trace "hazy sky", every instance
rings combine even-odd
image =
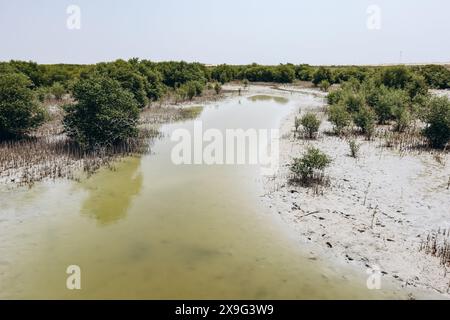
[[[405,62],[450,62],[450,1],[446,0],[276,0],[62,0],[0,0],[0,60],[20,59],[36,61],[40,63],[91,63],[122,58],[138,57],[154,60],[182,60],[216,64],[220,63],[239,64],[255,62],[263,64],[294,63],[327,64],[372,64]],[[81,13],[81,29],[67,29],[68,5],[78,5]],[[379,16],[375,10],[368,14],[366,9],[375,4],[380,9]]]

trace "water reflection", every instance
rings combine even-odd
[[[82,207],[81,212],[97,220],[102,225],[109,225],[125,217],[129,207],[134,197],[140,192],[143,182],[142,172],[140,170],[140,159],[133,158],[128,161],[119,163],[114,170],[107,169],[101,174],[95,175],[83,183],[83,187],[89,194]]]
[[[263,101],[267,102],[269,101],[273,101],[280,104],[287,104],[289,101],[290,100],[284,97],[275,96],[265,95],[256,95],[248,98],[250,101],[255,102],[259,102]]]

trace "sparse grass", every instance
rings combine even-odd
[[[31,186],[35,183],[47,179],[67,178],[67,179],[79,180],[80,172],[84,172],[88,177],[103,166],[110,166],[114,161],[124,157],[140,155],[149,152],[150,140],[158,135],[158,132],[150,129],[140,129],[137,137],[130,138],[122,142],[106,148],[99,148],[88,152],[84,151],[79,146],[63,135],[56,136],[36,137],[13,141],[0,142],[0,181],[6,183],[12,183],[19,186]]]
[[[428,234],[426,239],[422,241],[420,246],[420,250],[426,254],[436,257],[440,259],[440,264],[445,267],[450,267],[450,229],[438,229],[437,231],[433,231]]]
[[[190,103],[199,105],[202,104],[213,101],[217,101],[223,98],[226,93],[231,93],[231,91],[228,91],[222,88],[221,92],[218,95],[213,85],[212,87],[206,87],[200,96],[194,96],[192,100],[186,97],[180,97],[180,95],[175,92],[171,91],[167,92],[160,100],[152,102],[150,105],[151,108],[154,108],[156,106],[163,107],[171,107],[174,105],[178,105],[186,103]]]
[[[442,153],[437,152],[433,154],[434,158],[439,165],[444,166],[445,166],[445,159],[443,155],[442,154]]]
[[[195,119],[201,114],[204,108],[203,106],[194,106],[181,108],[172,106],[162,106],[154,105],[145,109],[141,113],[140,120],[140,124],[153,125],[157,125],[165,123],[169,123],[178,121]]]
[[[188,120],[197,118],[202,113],[203,109],[203,107],[201,106],[194,106],[190,107],[180,108],[180,120]]]
[[[439,154],[439,157],[446,153],[446,150],[437,150],[432,148],[425,137],[421,133],[420,129],[415,129],[411,128],[411,129],[404,132],[395,132],[387,130],[383,130],[378,133],[378,137],[384,140],[383,146],[385,147],[394,149],[399,151],[403,154],[414,152],[416,153],[425,152],[433,153],[434,155]]]
[[[299,130],[301,126],[301,120],[300,118],[296,116],[295,118],[294,125],[294,139],[299,132]]]

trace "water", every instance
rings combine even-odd
[[[177,128],[193,129],[193,121],[163,126],[164,137],[154,143],[151,154],[138,158],[128,159],[117,164],[115,170],[103,169],[84,182],[60,181],[39,184],[31,189],[22,189],[0,193],[0,298],[57,298],[68,299],[89,298],[166,299],[200,299],[233,298],[238,299],[367,298],[374,296],[365,286],[365,278],[348,276],[344,278],[330,269],[308,258],[295,236],[274,213],[268,211],[261,202],[262,190],[258,166],[187,165],[175,166],[169,158],[173,144],[170,140],[170,133]],[[235,98],[206,107],[200,118],[205,128],[277,128],[281,118],[298,106],[299,98],[303,104],[314,103],[314,97],[305,96],[295,99],[265,96],[256,96],[251,98]],[[71,291],[66,288],[66,267],[78,264],[81,268],[82,290]]]

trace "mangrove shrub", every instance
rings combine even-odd
[[[321,122],[316,116],[314,113],[308,112],[302,117],[300,121],[305,133],[309,139],[313,139],[316,135],[319,129]]]
[[[425,118],[427,125],[424,131],[424,133],[427,138],[432,146],[436,148],[441,148],[445,147],[448,143],[450,139],[450,100],[446,97],[436,97],[431,99],[429,105],[429,109]]]
[[[309,148],[304,156],[300,158],[295,158],[292,163],[290,169],[294,176],[295,180],[305,182],[309,180],[314,178],[314,174],[318,171],[321,175],[324,169],[330,165],[331,161],[330,157],[318,149],[312,147]]]
[[[328,109],[328,117],[329,121],[333,124],[334,130],[336,134],[341,134],[344,129],[350,125],[351,121],[351,115],[347,110],[345,106],[338,104],[340,105],[331,105]]]
[[[66,113],[63,121],[65,130],[68,136],[75,140],[80,146],[86,149],[94,149],[98,147],[110,146],[116,143],[136,135],[139,113],[139,106],[132,93],[122,88],[119,82],[108,77],[96,75],[90,78],[80,80],[74,87],[73,93],[76,103],[65,107]]]
[[[45,113],[34,97],[37,97],[30,87],[32,84],[31,80],[26,75],[15,73],[5,73],[0,75],[0,138],[5,138],[25,134],[30,130],[36,127],[42,123],[45,117]]]

